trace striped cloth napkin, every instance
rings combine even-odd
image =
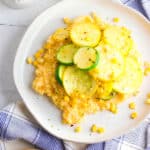
[[[145,150],[150,150],[150,116],[141,123],[138,127],[139,128],[134,129],[129,133],[117,138],[104,142],[95,144],[87,145],[74,144],[74,143],[63,141],[49,134],[41,128],[31,116],[26,109],[23,103],[13,103],[6,107],[0,111],[0,135],[1,141],[5,142],[5,141],[10,140],[18,139],[22,139],[34,145],[38,148],[42,150],[76,150],[80,149],[93,150],[142,150],[147,149]],[[123,3],[138,10],[139,11],[149,19],[150,19],[150,0],[122,0]],[[3,142],[0,142],[0,150],[5,150],[5,148],[2,143]]]

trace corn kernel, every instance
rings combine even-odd
[[[129,108],[131,109],[135,109],[136,106],[134,102],[130,102],[132,103],[129,103]]]
[[[91,132],[97,132],[97,127],[94,123],[91,128]]]
[[[92,24],[93,20],[91,16],[86,16],[85,19],[85,21],[90,22],[91,22]]]
[[[81,132],[81,127],[79,126],[77,127],[73,130],[77,133]]]
[[[110,111],[115,114],[119,113],[118,112],[118,110],[116,104],[111,103],[110,106]]]
[[[63,19],[64,23],[68,25],[72,23],[73,22],[69,19],[71,18],[64,17]]]
[[[44,51],[45,50],[41,49],[37,51],[34,56],[36,59],[39,58]]]
[[[117,114],[118,113],[118,109],[116,107],[116,109],[112,111],[112,113]]]
[[[39,75],[40,77],[42,73],[41,72],[41,71],[38,69],[35,70],[35,75],[39,77]]]
[[[147,96],[147,98],[150,98],[150,93],[148,93]]]
[[[51,46],[52,45],[48,42],[46,42],[43,46],[44,49],[49,49]]]
[[[70,101],[72,105],[76,105],[77,103],[77,99],[75,98],[73,98],[72,101]]]
[[[27,61],[28,64],[32,64],[33,60],[31,57],[28,57],[26,61]]]
[[[106,103],[106,106],[105,106],[107,110],[110,110],[110,103]]]
[[[131,119],[133,119],[137,118],[137,112],[132,112],[130,116]]]
[[[64,99],[65,101],[69,101],[70,100],[68,96],[65,96]]]
[[[97,16],[95,12],[93,12],[92,14],[93,20],[94,18],[95,23],[100,24],[101,23],[101,19]]]
[[[105,132],[105,129],[103,127],[99,127],[97,130],[97,133],[101,133],[100,134]]]
[[[121,20],[119,18],[115,17],[114,19],[113,17],[113,22],[117,23]]]
[[[44,48],[43,50],[42,48],[37,51],[42,54],[44,52]]]
[[[86,96],[85,95],[81,95],[81,97],[83,100]]]
[[[150,63],[148,62],[144,62],[144,68],[145,66],[144,72],[145,77],[146,76],[150,74]]]
[[[144,75],[147,76],[150,74],[150,68],[145,68],[144,71]]]
[[[41,64],[44,62],[44,59],[40,58],[36,60]]]
[[[146,99],[145,103],[148,104],[150,104],[150,98]]]
[[[38,66],[38,62],[36,61],[34,61],[33,64],[36,68]]]

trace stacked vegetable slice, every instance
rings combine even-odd
[[[56,70],[56,79],[57,79],[59,83],[63,85],[68,95],[72,95],[76,94],[81,95],[91,95],[95,92],[96,88],[96,82],[93,78],[93,77],[88,74],[88,72],[84,72],[95,68],[99,61],[99,54],[95,48],[92,47],[96,45],[97,45],[100,39],[101,35],[99,28],[95,25],[91,23],[81,23],[79,24],[75,24],[72,28],[70,34],[70,39],[71,37],[73,43],[71,44],[65,45],[60,48],[57,53],[57,60],[58,60],[60,64],[58,66]]]
[[[57,52],[57,59],[59,64],[56,70],[56,78],[61,85],[62,85],[69,96],[76,95],[83,95],[90,96],[94,94],[103,100],[109,100],[118,93],[127,94],[133,94],[139,87],[142,81],[143,74],[141,66],[137,58],[130,55],[130,50],[131,52],[134,46],[134,43],[130,36],[130,32],[126,29],[122,27],[108,26],[102,31],[97,24],[92,23],[88,22],[79,22],[71,25],[70,36],[71,44],[65,45],[59,48]]]

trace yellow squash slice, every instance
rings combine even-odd
[[[125,55],[127,55],[131,49],[133,45],[133,41],[130,36],[131,36],[130,33],[131,32],[127,29],[123,27],[113,26],[108,26],[104,31],[104,41],[108,44],[109,44],[114,47],[118,49]]]
[[[108,47],[106,47],[102,45],[101,45],[96,48],[98,50],[100,58],[100,60],[98,64],[94,69],[90,71],[90,74],[95,78],[97,78],[104,81],[108,81],[117,79],[122,73],[124,68],[124,59],[125,61],[124,57],[120,51],[114,50],[113,48],[106,46]]]
[[[143,76],[143,72],[140,65],[139,64],[137,60],[132,57],[127,57],[126,59],[126,63],[125,67],[124,72],[120,78],[116,81],[114,83],[113,87],[115,91],[126,94],[131,94],[136,92],[139,88],[142,82]]]
[[[101,32],[98,26],[92,23],[75,23],[72,27],[70,33],[71,39],[73,42],[74,43],[79,46],[88,46],[92,47],[96,46],[99,42],[101,37]]]

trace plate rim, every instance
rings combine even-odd
[[[68,141],[81,143],[90,144],[100,142],[101,142],[112,139],[110,137],[108,138],[103,139],[101,138],[97,138],[97,139],[93,141],[89,141],[85,140],[80,141],[77,139],[72,139],[65,137],[65,138],[59,134],[53,132],[49,130],[48,129],[43,123],[42,125],[42,121],[39,120],[37,115],[35,115],[34,111],[32,111],[28,105],[27,103],[28,103],[24,98],[24,97],[20,89],[19,90],[19,85],[17,79],[17,69],[18,63],[17,63],[19,58],[21,46],[22,48],[27,38],[29,33],[31,32],[38,21],[39,20],[48,13],[50,9],[53,9],[59,5],[61,5],[70,0],[63,0],[59,2],[58,2],[52,6],[48,8],[38,15],[32,22],[28,27],[25,32],[23,36],[17,49],[13,65],[13,77],[16,88],[20,95],[26,107],[32,116],[33,116],[40,126],[44,128],[44,130],[45,130],[52,135],[60,139]],[[116,1],[110,1],[108,2],[115,3],[120,6],[125,8],[130,11],[131,11],[136,15],[141,18],[144,22],[150,26],[150,21],[143,15],[138,11],[128,6],[123,4]],[[135,126],[125,130],[121,132],[118,133],[120,134],[115,134],[112,138],[118,137],[129,132],[133,129],[137,127],[148,115],[147,113],[140,121],[139,119],[139,121]],[[76,1],[81,1],[79,0],[78,0]]]

